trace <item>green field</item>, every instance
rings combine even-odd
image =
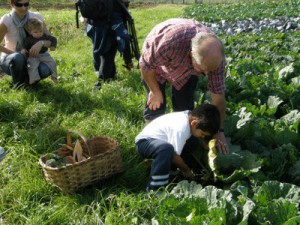
[[[258,33],[242,33],[230,36],[219,34],[225,45],[227,60],[226,96],[228,104],[226,122],[226,135],[231,138],[233,145],[241,147],[240,151],[250,152],[257,170],[252,170],[249,158],[245,158],[246,167],[237,169],[231,174],[219,174],[220,181],[216,186],[212,181],[212,175],[203,158],[206,179],[201,184],[182,182],[168,196],[150,197],[144,193],[150,164],[141,160],[135,151],[134,138],[144,126],[142,115],[145,102],[144,91],[140,81],[140,72],[136,69],[127,73],[123,67],[123,62],[119,54],[116,59],[118,71],[117,80],[103,85],[101,91],[95,91],[93,87],[97,79],[92,66],[92,43],[84,34],[83,25],[77,30],[75,20],[75,10],[70,8],[56,9],[37,6],[32,0],[32,11],[38,10],[44,17],[48,28],[58,39],[58,46],[55,52],[50,52],[58,64],[59,84],[53,84],[50,79],[44,80],[35,88],[12,90],[12,78],[4,75],[0,80],[0,144],[7,152],[6,158],[0,162],[0,224],[44,224],[54,225],[85,224],[231,224],[249,224],[296,225],[300,223],[299,201],[300,197],[300,98],[300,30],[282,33],[268,29]],[[66,143],[66,134],[69,129],[80,131],[88,137],[99,135],[107,135],[119,141],[125,172],[74,193],[66,195],[47,183],[38,162],[40,157],[59,148],[61,143]],[[155,24],[174,17],[192,17],[202,21],[218,23],[222,19],[233,22],[236,18],[283,17],[294,17],[299,15],[300,3],[299,0],[262,3],[242,3],[230,5],[205,5],[199,6],[168,5],[134,8],[131,11],[136,23],[136,29],[140,47],[148,33]],[[206,91],[207,80],[201,79],[199,86],[204,92],[197,92],[197,103],[209,102],[209,96]],[[7,13],[9,9],[0,7],[0,15]],[[73,5],[72,1],[55,2]],[[2,0],[0,4],[7,2]]]

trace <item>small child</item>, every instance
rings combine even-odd
[[[50,69],[52,73],[51,78],[56,84],[57,80],[57,67],[55,62],[48,52],[48,48],[44,45],[46,40],[51,42],[50,50],[55,51],[57,43],[57,39],[51,35],[47,35],[43,32],[44,28],[43,22],[37,18],[30,18],[25,26],[26,31],[30,34],[26,38],[24,42],[24,49],[22,49],[22,54],[28,54],[32,46],[38,42],[42,43],[42,47],[39,53],[36,57],[28,56],[28,64],[29,84],[33,84],[41,79],[38,71],[38,67],[41,62],[45,63]]]
[[[191,111],[188,110],[180,112],[175,112],[163,115],[155,119],[147,125],[135,139],[136,148],[138,153],[144,158],[150,158],[154,159],[151,168],[150,177],[147,186],[147,191],[155,191],[162,187],[164,187],[169,184],[169,174],[171,169],[171,165],[178,167],[183,173],[185,177],[193,178],[194,174],[193,173],[180,156],[187,140],[192,136],[199,138],[203,138],[217,133],[220,127],[220,114],[218,109],[214,105],[208,104],[203,104]]]

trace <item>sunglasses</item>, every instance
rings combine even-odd
[[[20,7],[25,6],[23,7],[28,7],[30,3],[29,2],[23,3],[18,3],[18,2],[14,4],[16,7]]]

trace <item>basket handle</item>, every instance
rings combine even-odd
[[[81,133],[81,132],[73,130],[68,130],[67,137],[67,145],[70,146],[72,145],[71,134],[74,133],[80,136],[83,141],[87,147],[88,152],[90,157],[91,157],[91,151],[89,145],[87,144],[87,140],[86,136]]]

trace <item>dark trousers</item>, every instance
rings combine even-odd
[[[131,65],[132,63],[131,49],[130,42],[126,40],[125,43],[125,48],[123,53],[122,54],[126,67],[127,66]]]
[[[93,44],[93,61],[94,71],[98,71],[98,75],[99,81],[104,80],[110,80],[116,78],[116,71],[115,58],[117,51],[117,43],[115,35],[113,32],[107,29],[107,24],[98,25],[99,27],[88,24],[87,27],[86,34],[91,40]],[[97,45],[101,45],[100,49],[98,49]]]
[[[142,139],[136,143],[136,148],[138,153],[141,157],[153,159],[149,180],[147,185],[147,189],[153,190],[157,190],[161,187],[165,187],[169,182],[169,174],[171,167],[173,157],[174,153],[174,147],[170,144],[164,141],[156,139]]]
[[[11,54],[4,56],[6,57],[1,57],[0,64],[2,71],[6,73],[7,74],[12,76],[13,82],[14,84],[23,83],[28,83],[29,78],[26,66],[26,57],[20,53],[13,53]]]
[[[116,71],[115,58],[117,51],[117,45],[115,41],[112,41],[112,43],[111,47],[108,52],[104,53],[105,54],[100,55],[99,77],[99,80],[102,80],[107,81],[112,80],[116,78]]]
[[[15,84],[28,83],[29,77],[28,78],[27,64],[27,60],[25,56],[20,53],[13,53],[4,57],[0,57],[0,66],[1,70],[7,74],[12,76],[13,82]],[[51,75],[51,71],[47,65],[41,62],[38,68],[39,74],[42,79],[47,77]]]
[[[194,93],[197,86],[198,77],[196,76],[191,76],[186,84],[179,90],[176,90],[173,86],[171,92],[171,97],[173,109],[175,111],[179,111],[190,110],[194,109]],[[162,84],[159,84],[159,87],[163,95],[163,103],[160,107],[160,108],[154,111],[149,109],[149,108],[146,103],[144,113],[144,119],[148,120],[152,120],[164,114],[165,114],[166,106],[166,96],[165,89],[166,83]],[[147,104],[149,93],[149,89],[145,82],[143,81],[142,81],[146,89],[146,102]]]

